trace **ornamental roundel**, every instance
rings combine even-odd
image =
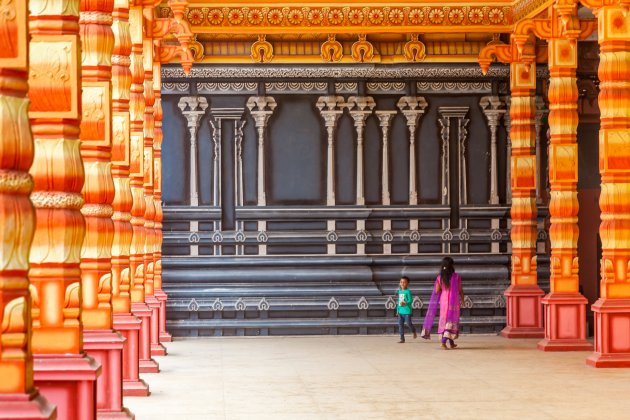
[[[398,7],[316,7],[306,6],[301,8],[277,7],[270,9],[258,7],[253,8],[243,7],[188,8],[186,15],[188,22],[193,26],[238,26],[242,25],[267,27],[271,26],[294,27],[298,28],[302,25],[318,27],[350,25],[359,26],[381,26],[390,27],[412,25],[440,26],[445,25],[478,25],[489,26],[496,25],[503,26],[512,24],[514,13],[512,7],[489,7],[467,6],[458,7],[444,6],[406,8]],[[171,16],[170,9],[162,7],[159,13]]]

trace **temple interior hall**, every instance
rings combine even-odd
[[[0,419],[94,420],[117,419],[388,418],[627,418],[630,351],[630,0],[307,0],[0,0]]]

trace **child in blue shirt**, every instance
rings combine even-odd
[[[399,288],[397,291],[397,311],[400,340],[398,343],[405,343],[404,328],[405,322],[413,332],[413,339],[417,338],[417,333],[412,321],[412,295],[408,288],[409,282],[409,278],[405,276],[400,278]]]

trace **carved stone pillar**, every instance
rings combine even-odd
[[[458,165],[457,172],[459,176],[459,188],[458,193],[459,201],[459,205],[467,204],[467,186],[466,143],[468,138],[467,125],[469,121],[466,117],[470,107],[439,107],[438,112],[440,116],[438,120],[441,126],[442,154],[442,166],[441,170],[442,188],[442,205],[451,205],[449,191],[450,177],[454,174],[452,168],[449,167],[450,153],[452,153],[449,143],[451,128],[451,119],[456,120],[457,138],[457,158]]]
[[[122,407],[122,363],[123,337],[113,329],[111,298],[112,277],[111,254],[114,237],[114,230],[112,204],[115,190],[111,170],[112,121],[111,108],[111,74],[114,37],[112,27],[113,0],[98,2],[82,0],[80,4],[80,21],[82,49],[82,114],[80,139],[85,179],[83,194],[85,201],[81,211],[85,218],[86,232],[81,255],[82,313],[84,350],[102,366],[102,374],[97,380],[97,408],[99,414],[114,415],[131,418],[131,414]]]
[[[354,121],[357,134],[356,177],[356,205],[365,205],[364,177],[364,131],[366,118],[371,115],[376,104],[373,98],[369,96],[361,97],[357,96],[353,96],[348,98],[346,105],[345,105]]]
[[[130,9],[129,14],[132,47],[131,60],[132,82],[130,98],[130,114],[131,124],[130,147],[130,171],[133,205],[131,210],[133,234],[130,259],[132,312],[142,321],[139,336],[139,372],[158,372],[158,364],[150,357],[150,342],[151,320],[152,311],[145,302],[145,274],[147,270],[145,263],[145,248],[147,232],[145,225],[146,204],[144,190],[146,163],[144,146],[145,130],[144,124],[146,103],[145,98],[145,70],[143,61],[145,50],[143,43],[143,30],[145,25],[142,6],[133,5]]]
[[[335,206],[335,175],[334,146],[335,129],[338,120],[343,111],[344,98],[340,96],[323,96],[318,98],[316,105],[324,119],[326,130],[327,128],[327,189],[326,200],[327,206]],[[334,225],[332,229],[334,230]]]
[[[550,81],[548,97],[549,101],[549,126],[550,130],[549,177],[551,189],[549,208],[551,225],[549,231],[551,247],[551,260],[550,293],[542,299],[545,310],[545,338],[538,344],[538,348],[546,351],[591,350],[592,346],[586,339],[586,309],[587,299],[579,293],[579,272],[577,248],[578,238],[578,212],[579,208],[577,191],[578,169],[578,154],[577,137],[578,115],[577,110],[578,94],[576,73],[578,49],[576,40],[553,38],[548,41]],[[536,145],[537,169],[540,169],[540,137],[537,130]],[[542,203],[540,179],[538,175],[537,180],[537,199]],[[538,113],[545,115],[537,103]]]
[[[595,317],[594,353],[587,360],[588,364],[597,367],[630,367],[630,361],[630,314],[630,164],[630,110],[628,99],[630,95],[630,16],[627,12],[627,5],[589,0],[583,4],[597,9],[598,27],[598,40],[600,47],[600,59],[598,73],[600,81],[599,105],[601,112],[601,125],[599,138],[601,186],[600,206],[601,210],[600,236],[602,244],[601,297],[592,307]]]
[[[84,173],[80,150],[80,103],[81,99],[79,17],[79,0],[62,0],[53,2],[45,0],[30,0],[29,27],[31,36],[30,51],[29,96],[31,100],[30,113],[35,148],[34,159],[30,172],[35,183],[31,198],[36,210],[36,226],[30,257],[30,270],[32,305],[32,348],[34,355],[34,373],[35,383],[46,398],[57,407],[58,418],[71,418],[92,419],[96,417],[95,383],[101,369],[96,361],[83,353],[83,342],[81,310],[81,248],[85,233],[85,222],[80,210],[84,203],[81,191],[84,181]]]
[[[28,114],[29,101],[27,97],[28,85],[28,2],[13,2],[4,5],[5,18],[0,19],[0,64],[0,224],[3,228],[0,257],[0,365],[0,419],[13,419],[23,417],[25,413],[31,413],[32,419],[43,419],[56,418],[56,408],[42,396],[34,385],[30,327],[32,321],[28,274],[29,264],[29,253],[35,227],[35,212],[29,197],[34,183],[28,172],[32,162],[34,149]]]
[[[156,61],[153,65],[154,83],[153,88],[155,96],[154,112],[155,118],[154,145],[154,200],[156,208],[155,224],[156,234],[156,240],[154,254],[154,293],[160,304],[159,309],[159,319],[158,334],[160,342],[168,342],[172,341],[172,337],[166,330],[166,306],[167,296],[162,287],[162,244],[163,240],[162,223],[163,219],[162,202],[162,164],[161,151],[163,136],[162,126],[163,114],[161,98],[161,64]]]
[[[130,183],[130,124],[129,105],[132,74],[130,68],[131,46],[129,16],[129,0],[115,0],[113,16],[114,49],[112,59],[112,117],[113,121],[112,152],[112,173],[115,189],[113,204],[114,238],[112,250],[112,304],[114,328],[122,334],[125,339],[123,346],[122,377],[123,395],[147,396],[149,392],[148,385],[138,377],[138,344],[141,321],[131,313],[130,284],[130,257],[132,236],[131,213],[133,200]]]
[[[500,118],[506,113],[506,109],[501,109],[504,104],[502,102],[498,96],[487,96],[481,98],[480,105],[487,120],[491,138],[490,147],[490,195],[489,204],[495,205],[499,205],[498,184],[498,173],[497,150],[497,130]]]
[[[249,98],[246,104],[255,122],[258,135],[257,172],[257,206],[266,206],[265,177],[266,177],[264,161],[265,161],[264,143],[265,132],[269,119],[277,105],[273,97],[265,96],[255,96]]]
[[[383,145],[382,146],[382,205],[390,205],[389,167],[389,131],[391,118],[396,115],[397,111],[389,111],[377,110],[375,113],[379,120],[379,124],[382,130]]]
[[[543,204],[543,189],[541,185],[541,179],[543,172],[542,168],[541,139],[540,130],[541,132],[543,118],[549,113],[549,110],[545,108],[545,104],[541,96],[537,96],[535,102],[536,106],[535,121],[535,127],[536,145],[535,149],[536,157],[536,192],[537,204]]]
[[[377,110],[375,113],[379,120],[379,124],[381,128],[382,132],[382,174],[381,178],[382,182],[381,192],[382,200],[382,205],[390,205],[389,169],[389,133],[391,118],[396,115],[398,111],[391,111]],[[383,219],[383,232],[391,232],[391,219]],[[391,254],[391,242],[383,242],[383,254],[387,255]]]
[[[199,125],[201,119],[205,113],[208,107],[208,103],[205,97],[198,96],[192,97],[181,97],[177,105],[186,119],[190,135],[190,205],[195,207],[199,205],[198,192],[198,171],[197,132]]]
[[[427,104],[426,100],[422,97],[410,96],[406,96],[399,99],[397,106],[405,117],[409,131],[409,205],[418,205],[417,177],[416,162],[417,158],[415,145],[416,141],[416,131],[420,116],[424,114]]]
[[[536,167],[534,121],[535,113],[535,100],[534,93],[536,82],[535,64],[531,63],[513,62],[511,66],[511,90],[512,94],[510,112],[512,148],[511,163],[511,176],[512,206],[511,210],[512,274],[511,285],[505,292],[507,299],[507,325],[501,334],[509,338],[533,338],[542,337],[544,332],[541,308],[541,298],[544,293],[537,284],[536,260],[537,212],[535,188]]]

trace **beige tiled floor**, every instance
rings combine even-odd
[[[394,419],[508,419],[630,419],[630,369],[599,370],[586,367],[584,361],[588,353],[545,353],[535,350],[536,340],[509,340],[494,336],[466,336],[460,339],[460,349],[445,351],[440,349],[435,338],[432,342],[408,339],[407,344],[397,344],[396,336],[328,336],[313,337],[208,338],[179,340],[168,344],[169,356],[158,358],[162,373],[142,375],[150,385],[152,395],[147,398],[125,398],[125,405],[135,413],[137,419]]]

